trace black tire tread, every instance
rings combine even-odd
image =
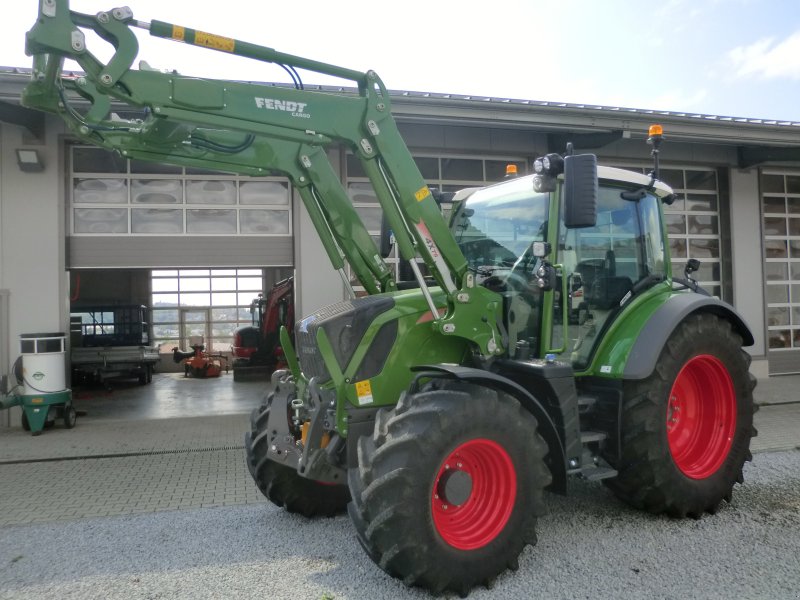
[[[731,502],[734,483],[743,483],[742,465],[753,458],[749,451],[750,438],[757,434],[751,420],[755,411],[752,394],[757,380],[749,373],[750,356],[741,348],[742,340],[728,321],[709,313],[701,313],[689,317],[678,326],[665,345],[653,374],[645,380],[625,382],[623,406],[622,442],[623,454],[618,468],[619,476],[603,481],[620,499],[634,507],[657,514],[665,513],[670,516],[700,518],[703,513],[715,513],[722,501]],[[738,398],[737,428],[733,445],[726,461],[716,473],[699,483],[682,475],[672,461],[665,439],[666,396],[670,393],[675,375],[685,360],[687,350],[701,343],[709,347],[709,339],[714,352],[728,355],[725,362],[732,377]]]
[[[247,468],[262,494],[274,504],[292,513],[297,513],[309,518],[318,516],[333,517],[345,511],[350,498],[348,487],[344,485],[324,485],[312,480],[301,477],[294,469],[271,460],[268,455],[269,447],[269,433],[266,428],[268,423],[271,402],[274,395],[270,394],[264,403],[252,411],[250,416],[251,430],[245,434],[245,455]]]
[[[436,595],[450,590],[463,596],[475,585],[490,586],[498,574],[517,564],[517,558],[526,545],[536,543],[536,518],[545,512],[542,491],[552,480],[544,461],[548,446],[536,431],[536,419],[513,398],[484,388],[465,389],[458,385],[446,390],[429,389],[415,394],[403,393],[394,408],[378,411],[373,436],[364,436],[358,440],[358,468],[349,469],[348,478],[352,499],[347,509],[356,530],[357,539],[373,561],[389,574],[401,580],[408,586],[416,585],[426,588]],[[429,480],[414,467],[416,458],[435,461],[447,451],[440,440],[461,427],[469,439],[472,424],[490,423],[489,429],[501,419],[508,427],[501,433],[505,437],[515,436],[525,448],[529,474],[519,481],[535,482],[522,492],[530,497],[523,515],[518,516],[520,526],[506,536],[501,549],[494,548],[492,556],[470,557],[470,553],[454,550],[439,539],[428,515],[419,514],[420,503],[429,502]]]

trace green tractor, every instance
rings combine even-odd
[[[650,130],[655,164],[651,176],[599,166],[591,154],[551,154],[535,161],[533,175],[455,194],[448,224],[396,128],[387,89],[373,71],[363,73],[285,54],[265,47],[157,21],[137,21],[128,7],[91,15],[69,11],[67,0],[41,0],[39,18],[27,37],[27,52],[34,57],[32,80],[23,93],[23,104],[60,115],[76,137],[134,158],[255,175],[283,172],[297,191],[350,298],[298,321],[293,345],[284,327],[280,338],[289,369],[275,372],[265,404],[254,411],[245,438],[247,465],[258,487],[272,503],[309,517],[349,512],[359,543],[380,568],[409,585],[464,594],[516,565],[523,547],[536,542],[536,521],[544,511],[543,492],[566,493],[568,476],[601,481],[624,502],[649,512],[696,518],[728,501],[750,455],[754,408],[748,355],[742,348],[754,339],[736,310],[701,289],[691,276],[698,265],[691,260],[682,278],[672,275],[662,209],[675,195],[658,178],[659,127]],[[294,83],[284,87],[187,77],[174,73],[132,68],[138,47],[132,28],[146,29],[152,35],[284,66]],[[338,143],[354,154],[372,183],[402,263],[412,276],[399,282],[356,213],[325,151]],[[354,81],[357,91],[304,90],[298,68]],[[105,64],[86,49],[85,28],[114,44],[116,54]],[[87,74],[81,78],[62,77],[63,58],[75,59]],[[121,118],[110,113],[118,104],[142,111],[138,117]],[[368,295],[357,298],[346,268]]]

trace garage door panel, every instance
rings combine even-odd
[[[175,237],[139,237],[133,236],[71,237],[67,238],[67,268],[145,268],[182,267],[254,267],[269,266],[292,267],[294,263],[292,237],[240,236],[194,237],[189,236]]]

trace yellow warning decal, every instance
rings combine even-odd
[[[371,387],[369,380],[366,380],[355,383],[358,400],[359,405],[369,404],[373,402],[373,399]]]
[[[235,40],[225,37],[207,33],[200,31],[195,32],[195,44],[201,46],[228,52],[233,52],[235,47]]]
[[[174,39],[182,42],[185,41],[185,29],[183,26],[173,25],[172,32],[172,39]]]
[[[428,187],[424,186],[414,194],[418,202],[420,202],[425,199],[429,194],[430,196],[430,191]]]

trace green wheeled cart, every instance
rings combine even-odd
[[[61,333],[41,333],[37,334],[21,334],[20,339],[21,360],[15,368],[17,385],[8,391],[4,384],[0,404],[2,409],[18,406],[22,408],[22,427],[34,435],[40,435],[46,426],[52,424],[58,419],[62,419],[66,428],[73,428],[77,420],[77,414],[73,406],[71,390],[65,388],[65,335]]]

